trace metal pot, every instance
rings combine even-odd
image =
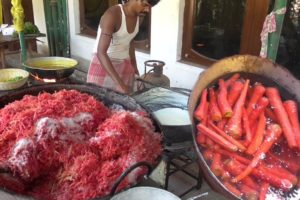
[[[226,189],[216,176],[212,173],[201,152],[201,147],[197,146],[196,137],[197,132],[196,127],[197,120],[193,116],[194,111],[199,102],[199,98],[203,89],[208,87],[214,85],[219,78],[226,78],[236,72],[240,73],[242,77],[248,78],[252,81],[257,81],[269,86],[276,86],[284,97],[295,99],[300,103],[300,81],[295,78],[287,69],[270,61],[270,60],[248,55],[237,55],[239,56],[234,56],[223,59],[215,63],[202,73],[200,74],[198,79],[190,96],[188,103],[189,113],[192,124],[193,139],[195,148],[198,156],[199,157],[198,162],[206,179],[213,189],[230,199],[240,199]],[[300,191],[295,191],[295,189],[291,192],[300,195]]]
[[[180,200],[180,198],[169,192],[165,190],[157,188],[151,187],[136,187],[129,189],[121,193],[120,193],[112,198],[110,199],[113,200],[142,200],[140,199],[147,200]]]
[[[36,58],[28,59],[23,65],[27,71],[31,73],[32,76],[42,79],[55,79],[60,80],[68,77],[74,72],[75,68],[78,64],[79,63],[75,60],[70,58],[60,57],[40,57]]]
[[[37,95],[41,92],[45,91],[46,92],[52,93],[59,90],[65,89],[69,90],[73,89],[94,96],[98,100],[102,101],[106,106],[118,105],[122,106],[125,110],[136,111],[142,110],[145,111],[134,99],[129,96],[119,93],[113,91],[108,89],[99,87],[91,84],[50,84],[48,85],[42,85],[26,88],[21,89],[11,92],[4,96],[0,96],[0,108],[2,108],[9,103],[18,100],[22,99],[24,95]],[[104,197],[96,198],[98,200],[107,200],[111,198],[117,190],[118,186],[127,175],[132,171],[138,167],[147,167],[149,175],[152,171],[158,164],[160,160],[159,156],[155,165],[151,165],[146,162],[139,162],[133,165],[123,172],[113,185],[110,195]],[[16,194],[12,195],[8,193],[3,194],[0,187],[0,197],[7,197],[13,196],[12,200],[16,198],[27,200],[29,197],[21,196]],[[160,129],[156,122],[152,120],[157,130],[155,131],[160,132]],[[131,186],[137,184],[143,180],[141,178],[139,181]],[[7,173],[1,171],[0,168],[0,173]]]

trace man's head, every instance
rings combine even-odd
[[[145,4],[146,4],[151,7],[155,6],[160,0],[133,0],[135,1],[139,1]],[[119,3],[123,3],[124,4],[130,1],[131,0],[119,0]]]
[[[135,11],[138,15],[143,16],[150,12],[151,7],[155,6],[160,0],[125,0],[125,1],[123,0],[123,3],[130,5],[132,5],[132,8],[133,6]]]
[[[144,0],[147,1],[150,6],[152,7],[156,5],[160,0]]]

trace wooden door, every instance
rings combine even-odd
[[[70,39],[69,32],[68,9],[68,4],[67,0],[44,0],[44,6],[46,22],[47,34],[48,41],[50,53],[51,56],[57,56],[70,57]]]

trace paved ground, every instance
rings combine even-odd
[[[181,172],[177,172],[171,176],[168,190],[173,193],[179,196],[190,188],[196,185],[197,181],[194,179],[186,175],[185,173]],[[197,198],[194,199],[197,200],[226,200],[226,198],[212,190],[205,180],[204,179],[202,185],[200,189],[195,189],[190,192],[187,194],[181,197],[183,200],[187,200],[191,197],[195,197],[199,195],[203,194],[204,196]],[[197,176],[198,169],[198,165],[195,163],[193,164],[187,168],[187,170]]]

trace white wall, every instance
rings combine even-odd
[[[46,30],[45,15],[44,11],[43,2],[42,0],[32,0],[34,18],[34,22],[42,33],[46,33],[47,32]],[[49,51],[48,46],[48,42],[46,37],[41,37],[37,39],[41,41],[42,42],[37,42],[37,48],[38,52],[48,55]]]
[[[198,76],[204,69],[179,62],[182,42],[183,23],[184,1],[186,0],[161,0],[161,2],[154,7],[153,6],[152,12],[151,53],[147,54],[139,52],[136,52],[136,56],[140,74],[144,74],[144,61],[151,59],[161,60],[165,62],[164,74],[170,78],[171,82],[171,86],[191,89],[196,81]],[[92,50],[95,42],[95,38],[90,38],[79,35],[80,30],[79,19],[79,4],[78,0],[68,0],[70,29],[71,54],[88,60],[91,60]],[[45,24],[43,10],[43,1],[38,0],[34,0],[34,5],[35,21],[39,28],[40,28],[39,24]],[[43,17],[36,17],[36,15],[40,16],[43,15]]]

